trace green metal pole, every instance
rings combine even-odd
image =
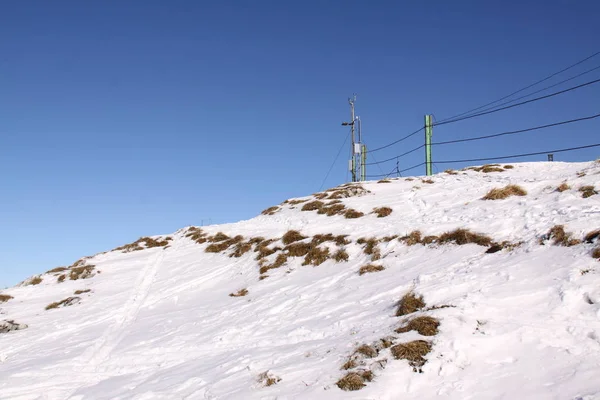
[[[366,145],[363,144],[362,146],[361,153],[361,179],[362,181],[366,181],[366,162],[367,150]]]
[[[426,158],[425,162],[426,168],[426,175],[431,177],[432,173],[432,160],[431,149],[432,127],[432,115],[425,115],[425,152]]]

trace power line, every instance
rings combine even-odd
[[[368,163],[365,165],[376,165],[391,161],[399,158],[409,154],[424,147],[425,145],[423,144],[406,152],[388,159],[378,162]]]
[[[497,157],[481,158],[473,159],[455,160],[443,161],[436,161],[436,163],[441,164],[467,162],[486,161],[495,160],[524,157],[529,156],[545,154],[552,153],[556,153],[577,150],[596,147],[600,146],[600,143],[596,144],[582,146],[555,150],[550,150],[539,152],[530,153],[514,155],[505,156]]]
[[[567,82],[582,76],[594,71],[600,69],[600,66],[590,69],[572,77],[561,81],[552,85],[543,88],[525,95],[516,98],[499,104],[495,106],[483,109],[481,112],[495,109],[504,105],[510,104],[522,99],[529,97],[533,95],[547,90],[560,85]]]
[[[501,98],[473,109],[467,111],[447,118],[441,121],[439,123],[460,117],[466,114],[469,114],[475,111],[479,110],[483,108],[499,102],[513,96],[514,95],[528,89],[554,77],[555,76],[572,68],[600,54],[600,51],[586,57],[586,58],[575,63],[538,81]]]
[[[402,141],[407,139],[420,132],[425,127],[420,127],[419,129],[393,142],[375,149],[371,150],[369,150],[369,153],[373,153],[373,152],[381,150],[389,147]]]
[[[580,88],[594,84],[600,82],[600,79],[595,79],[597,80],[590,81],[583,84],[566,89],[546,95],[508,106],[500,108],[485,112],[474,114],[460,118],[452,120],[447,120],[443,122],[439,122],[433,126],[443,125],[460,121],[480,116],[489,114],[519,106],[533,102],[548,98],[572,91]]]
[[[425,165],[425,162],[421,162],[421,163],[411,166],[411,167],[400,170],[398,171],[395,167],[394,169],[390,174],[386,175],[370,175],[366,177],[370,178],[377,178],[383,176],[388,176],[393,173],[396,172],[400,173],[408,171],[419,167]]]
[[[438,142],[431,143],[433,145],[441,145],[471,141],[479,140],[502,136],[515,134],[548,128],[577,122],[594,119],[600,117],[600,113],[594,115],[555,123],[524,129],[514,131],[510,131],[494,134],[476,137]]]
[[[376,162],[372,164],[375,164],[377,164],[379,168],[381,173],[383,174],[383,170],[382,170],[380,165],[379,164],[381,163],[377,162],[377,161],[373,155],[373,158],[375,161]],[[368,163],[365,163],[365,166],[370,165],[372,165]],[[365,145],[366,147],[366,142]]]
[[[350,134],[347,134],[343,144],[340,148],[336,156],[327,173],[324,179],[323,180],[321,185],[318,191],[321,191],[326,181],[338,158],[347,142],[348,138],[349,138]]]

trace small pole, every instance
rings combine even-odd
[[[361,181],[366,181],[366,162],[367,152],[367,148],[365,144],[361,144]]]
[[[432,127],[432,115],[425,115],[425,152],[426,160],[425,158],[426,172],[427,177],[432,175],[432,160],[431,149]]]

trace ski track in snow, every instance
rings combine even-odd
[[[319,233],[349,234],[351,238],[405,234],[417,228],[426,236],[462,227],[490,235],[496,240],[525,241],[521,248],[487,255],[479,245],[406,246],[397,242],[379,243],[384,271],[358,276],[357,269],[370,261],[356,242],[347,246],[350,263],[327,262],[317,267],[300,265],[302,259],[293,259],[260,282],[254,251],[239,258],[203,252],[205,247],[185,238],[185,229],[175,233],[170,248],[128,253],[111,252],[91,258],[103,273],[83,282],[55,283],[49,280],[41,285],[8,289],[15,299],[1,305],[3,317],[31,325],[27,330],[0,335],[0,400],[175,399],[361,399],[384,400],[433,398],[599,400],[600,396],[600,264],[589,256],[592,245],[565,247],[538,244],[538,238],[553,225],[562,224],[577,237],[600,227],[600,194],[583,200],[576,189],[585,184],[599,184],[600,163],[518,163],[513,170],[494,174],[433,175],[434,184],[400,179],[388,184],[364,183],[373,193],[341,200],[348,206],[368,215],[355,221],[300,211],[301,205],[247,221],[203,228],[211,234],[221,231],[231,235],[279,237],[290,228],[309,236]],[[338,369],[359,343],[370,343],[390,334],[405,318],[394,317],[396,300],[410,290],[423,294],[428,305],[454,306],[428,312],[441,320],[440,333],[431,339],[412,332],[400,334],[400,342],[418,339],[433,340],[434,345],[421,374],[414,374],[405,361],[392,360],[388,350],[373,360],[376,379],[359,392],[342,392],[334,384],[345,372]],[[519,183],[530,192],[526,197],[489,202],[479,200],[490,188]],[[43,312],[44,306],[84,286],[94,291],[77,306]],[[276,385],[264,389],[255,378],[267,369],[283,379]],[[374,206],[390,205],[395,211],[389,218],[376,218],[368,214]],[[227,294],[248,287],[248,296],[234,299]],[[573,188],[561,194],[553,190],[564,180]]]

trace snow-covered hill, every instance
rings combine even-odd
[[[76,264],[39,275],[0,293],[0,332],[0,399],[431,399],[600,399],[600,231],[600,167],[600,163],[554,163],[504,165],[441,173],[430,178],[403,178],[343,186],[320,194],[289,200],[253,219],[226,225],[184,228],[170,235],[144,238],[128,246],[79,260]],[[483,199],[491,190],[517,185],[504,191],[515,195],[502,199]]]

